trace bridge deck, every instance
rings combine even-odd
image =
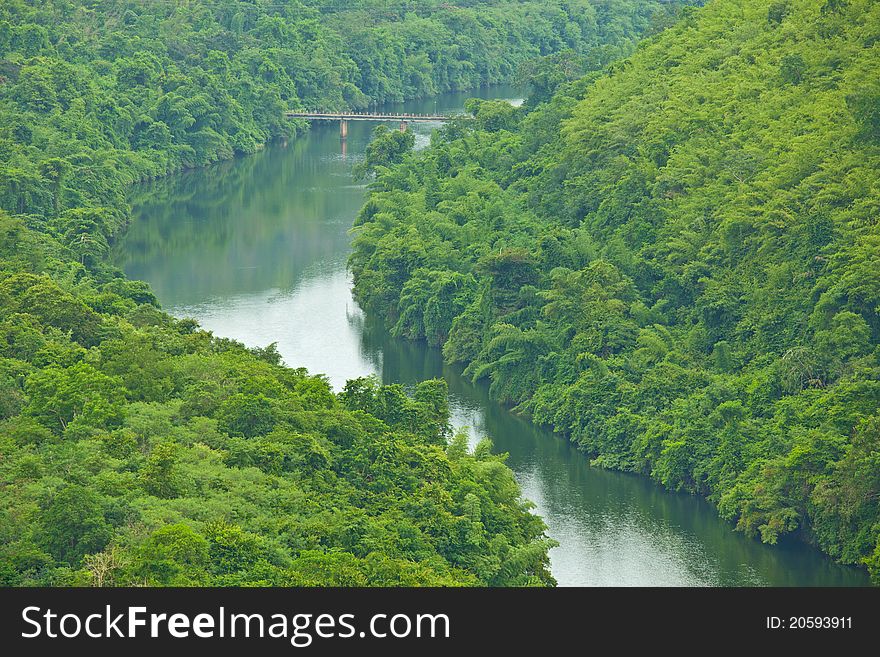
[[[444,122],[454,118],[449,115],[435,115],[408,113],[397,114],[387,113],[325,112],[305,112],[289,111],[284,114],[291,118],[302,118],[311,120],[362,121],[395,121],[418,122]]]

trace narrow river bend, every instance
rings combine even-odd
[[[527,498],[533,501],[560,546],[551,551],[552,571],[560,585],[735,586],[842,586],[867,584],[867,576],[858,569],[838,566],[815,550],[792,540],[771,548],[732,531],[708,503],[694,497],[666,492],[645,478],[593,468],[568,442],[515,416],[488,398],[485,388],[460,377],[460,369],[444,365],[438,349],[394,339],[362,313],[352,299],[346,262],[350,249],[349,227],[365,198],[365,188],[351,179],[351,166],[363,153],[375,124],[352,121],[343,156],[337,123],[315,124],[308,134],[285,145],[274,145],[259,154],[139,186],[131,192],[135,218],[129,231],[114,247],[114,260],[131,278],[149,281],[169,314],[196,318],[204,328],[254,347],[276,342],[287,364],[326,374],[337,391],[350,378],[376,373],[384,382],[410,383],[442,375],[449,383],[455,426],[468,426],[473,439],[490,435],[498,452],[505,452]],[[429,113],[458,111],[469,96],[515,99],[523,95],[515,88],[496,87],[466,94],[447,94],[428,100],[388,106],[384,110]],[[415,125],[418,148],[428,144],[431,125]]]

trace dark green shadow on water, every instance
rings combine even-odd
[[[129,231],[114,246],[113,257],[130,277],[150,282],[166,309],[174,315],[194,317],[214,333],[260,347],[275,341],[288,364],[324,373],[337,389],[349,378],[375,373],[386,382],[410,383],[442,375],[449,383],[455,424],[471,426],[472,437],[491,436],[497,452],[506,452],[526,497],[534,501],[559,546],[551,552],[553,574],[563,585],[694,585],[851,586],[868,584],[863,570],[837,565],[817,551],[793,539],[771,547],[736,533],[705,500],[665,491],[647,478],[590,467],[587,458],[562,438],[534,426],[489,399],[485,386],[472,384],[461,376],[459,369],[443,364],[439,350],[391,338],[383,328],[367,321],[352,300],[345,264],[350,248],[349,228],[364,199],[365,188],[351,179],[350,170],[369,141],[373,124],[352,122],[343,156],[337,124],[317,125],[303,138],[271,146],[258,154],[133,188],[134,221]],[[427,113],[456,110],[470,94],[452,94],[425,101],[394,106],[388,110]],[[483,90],[483,96],[516,97],[517,89]],[[431,126],[416,126],[419,145],[427,144]]]

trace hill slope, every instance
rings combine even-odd
[[[520,64],[533,57],[568,49],[590,49],[593,66],[631,49],[656,14],[667,15],[679,2],[624,0],[444,2],[213,0],[196,2],[121,0],[11,0],[0,3],[0,487],[0,585],[552,585],[543,522],[530,512],[510,471],[485,443],[469,454],[464,437],[450,437],[444,382],[423,382],[409,398],[402,388],[357,380],[337,396],[322,377],[282,366],[274,347],[251,350],[164,315],[146,284],[126,280],[105,261],[109,242],[129,221],[126,192],[131,182],[256,151],[273,138],[291,136],[304,126],[282,119],[283,110],[302,106],[343,108],[508,80]]]
[[[791,0],[770,4],[754,0],[716,0],[640,46],[633,56],[576,82],[562,85],[552,99],[529,112],[490,102],[472,103],[477,126],[453,125],[439,134],[433,147],[390,169],[380,169],[372,196],[360,215],[352,264],[357,296],[367,310],[383,315],[395,334],[443,345],[447,360],[464,363],[474,379],[487,378],[496,397],[571,437],[598,465],[644,473],[669,487],[706,495],[739,529],[773,543],[782,534],[797,533],[845,563],[865,564],[880,582],[880,230],[880,5],[866,0]]]

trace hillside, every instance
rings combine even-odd
[[[411,391],[359,379],[337,396],[322,376],[282,365],[274,346],[250,350],[165,315],[146,284],[127,280],[105,261],[110,242],[130,221],[126,193],[133,182],[254,152],[273,139],[294,137],[307,126],[282,119],[285,108],[352,108],[508,80],[531,58],[572,50],[589,52],[593,68],[632,50],[639,35],[671,16],[679,3],[627,0],[535,2],[341,2],[62,0],[36,3],[12,0],[0,4],[0,487],[0,585],[553,585],[546,552],[553,544],[501,458],[491,455],[488,441],[469,452],[464,436],[450,436],[444,381],[428,381]]]
[[[371,198],[359,216],[352,263],[358,299],[368,311],[383,316],[395,335],[442,344],[446,360],[463,364],[474,379],[487,379],[494,397],[571,438],[599,466],[643,473],[670,488],[706,496],[738,529],[771,543],[790,533],[813,543],[843,563],[864,565],[880,583],[880,236],[877,225],[880,202],[880,5],[866,0],[717,0],[689,11],[677,25],[644,42],[632,56],[574,82],[554,80],[550,91],[519,110],[497,102],[472,102],[476,125],[456,124],[438,133],[432,147],[378,173]]]

